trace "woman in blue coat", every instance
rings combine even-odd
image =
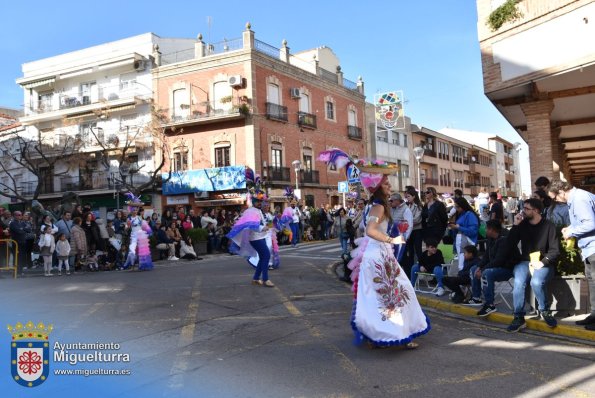
[[[466,199],[462,197],[454,198],[457,215],[456,223],[449,223],[448,228],[457,232],[455,242],[455,246],[459,254],[458,261],[458,269],[459,271],[463,269],[464,263],[463,249],[469,245],[476,245],[478,237],[479,222],[479,218]]]

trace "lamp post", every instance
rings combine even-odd
[[[518,171],[518,184],[516,184],[518,188],[516,191],[517,191],[517,195],[519,198],[522,197],[522,182],[521,175],[522,171],[519,162],[520,164],[520,156],[521,144],[520,142],[516,142],[515,144],[514,142],[514,149],[517,153],[516,159],[514,159],[515,161],[515,171],[514,176],[515,174],[515,181],[517,175],[516,171]]]
[[[414,155],[417,161],[417,170],[418,184],[418,188],[421,195],[422,188],[421,185],[421,177],[420,164],[421,160],[423,157],[425,149],[422,147],[418,146],[413,149]]]
[[[300,171],[301,167],[301,162],[298,160],[294,160],[292,163],[292,165],[294,169],[296,177],[296,190],[299,190],[298,179],[298,172]]]

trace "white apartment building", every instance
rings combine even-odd
[[[405,117],[405,124],[404,128],[396,128],[391,131],[383,131],[377,132],[376,125],[377,122],[375,114],[375,106],[370,103],[366,103],[366,125],[368,141],[368,145],[367,152],[370,158],[382,160],[399,166],[399,171],[398,175],[389,177],[393,190],[401,192],[409,185],[416,185],[414,178],[415,176],[415,160],[413,156],[413,149],[411,135],[411,118]]]
[[[481,132],[444,128],[438,131],[444,135],[464,141],[491,151],[496,153],[496,187],[502,195],[518,197],[522,195],[521,179],[520,175],[521,173],[519,157],[520,143],[513,144],[497,135]]]
[[[161,54],[194,49],[195,39],[164,39],[151,32],[140,35],[22,64],[23,76],[15,80],[24,90],[24,114],[19,120],[26,129],[24,134],[31,140],[42,138],[45,142],[58,146],[74,138],[77,143],[76,151],[89,154],[76,164],[68,161],[58,162],[43,175],[44,181],[40,199],[49,199],[61,196],[64,191],[74,191],[99,208],[115,208],[115,174],[121,166],[110,160],[108,168],[104,162],[98,162],[99,152],[103,147],[97,142],[109,143],[114,147],[129,146],[130,157],[131,181],[147,179],[150,171],[154,170],[154,152],[152,146],[146,143],[151,140],[143,135],[151,120],[152,86],[151,71],[155,65],[155,58]],[[37,177],[22,171],[19,176],[24,194],[31,194],[37,185]],[[159,201],[159,196],[155,194],[153,200]]]

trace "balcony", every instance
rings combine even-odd
[[[38,182],[36,181],[28,181],[22,183],[20,187],[20,194],[24,196],[32,196],[35,192]],[[45,181],[41,187],[40,194],[49,194],[55,192],[54,188],[54,184],[50,181]]]
[[[276,104],[267,102],[266,105],[266,115],[267,119],[275,120],[284,122],[288,121],[287,107]]]
[[[298,112],[298,124],[302,127],[313,129],[317,129],[316,115],[311,114],[303,112]]]
[[[469,162],[469,173],[474,174],[478,174],[480,173],[477,167],[478,164],[475,162]]]
[[[320,183],[319,178],[319,171],[315,170],[311,170],[307,171],[301,171],[300,174],[300,182],[304,184],[318,184]]]
[[[436,178],[424,178],[426,179],[422,179],[422,183],[426,185],[427,186],[438,185],[438,179]]]
[[[436,158],[437,156],[436,152],[434,150],[426,149],[424,151],[424,156],[427,156]]]
[[[273,182],[286,182],[284,183],[290,182],[290,169],[287,167],[280,167],[270,166],[267,168],[268,172],[269,180]]]
[[[362,133],[361,128],[360,128],[356,126],[352,126],[348,125],[347,127],[348,131],[348,137],[351,139],[357,140],[361,140],[362,138]]]
[[[151,89],[137,83],[132,83],[124,85],[120,84],[116,85],[109,85],[92,86],[88,92],[79,92],[81,91],[62,93],[55,93],[46,96],[41,100],[32,101],[29,106],[25,106],[25,115],[19,120],[25,125],[47,120],[56,120],[70,115],[91,116],[97,111],[103,109],[109,109],[113,111],[126,107],[144,102],[150,98],[151,94]]]
[[[217,122],[244,118],[248,110],[247,104],[238,99],[235,99],[224,102],[219,101],[215,102],[201,102],[191,105],[182,104],[174,109],[163,109],[160,111],[161,122],[164,127],[176,127],[188,125],[194,125],[207,124]]]

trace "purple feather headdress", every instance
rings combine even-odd
[[[342,150],[335,148],[328,150],[324,151],[319,154],[318,159],[319,160],[326,163],[336,165],[337,169],[345,167],[349,164],[353,162],[352,158]]]

